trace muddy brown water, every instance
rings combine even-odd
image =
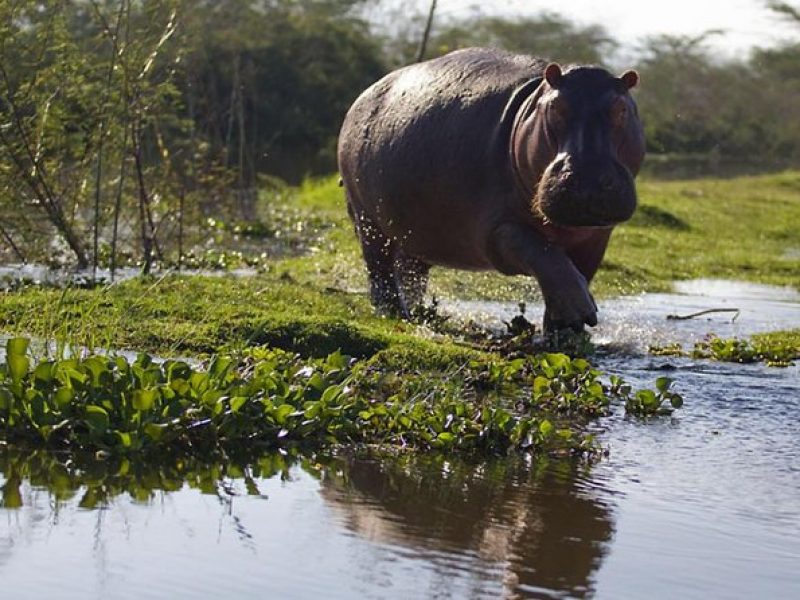
[[[800,598],[800,370],[647,356],[643,348],[653,340],[691,342],[712,332],[726,336],[800,326],[800,295],[790,289],[706,281],[682,284],[677,294],[648,295],[600,303],[602,323],[594,337],[603,347],[599,367],[642,387],[664,373],[673,377],[687,404],[672,417],[643,421],[626,417],[619,406],[596,426],[610,454],[595,464],[520,458],[471,463],[430,455],[388,458],[341,456],[297,460],[263,457],[237,468],[208,465],[183,473],[138,471],[125,465],[106,465],[106,472],[1,453],[0,472],[4,506],[0,510],[0,578],[9,598],[141,598],[262,597],[291,598]],[[516,305],[489,303],[450,303],[445,308],[498,324],[516,314]],[[731,306],[741,311],[733,323],[728,312],[688,321],[666,321],[665,316]],[[531,306],[530,318],[542,309]]]

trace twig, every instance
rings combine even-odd
[[[16,244],[11,236],[5,228],[0,224],[0,234],[4,238],[21,262],[25,263],[26,259],[24,255]]]
[[[707,309],[685,315],[668,314],[666,317],[667,320],[687,320],[707,314],[724,312],[729,313],[735,313],[730,322],[735,322],[740,314],[740,309],[736,308],[716,308],[714,309]]]

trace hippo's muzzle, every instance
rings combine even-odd
[[[561,153],[547,168],[540,181],[533,203],[534,210],[548,221],[560,226],[609,227],[625,221],[631,218],[637,205],[637,200],[633,177],[627,168],[616,160],[607,159],[601,164],[580,164],[569,154]]]

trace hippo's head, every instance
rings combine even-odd
[[[543,79],[521,129],[529,134],[517,138],[517,159],[526,162],[526,170],[539,184],[532,192],[534,212],[553,224],[566,227],[608,227],[629,219],[635,210],[637,200],[633,178],[639,170],[645,153],[643,132],[635,104],[628,91],[638,83],[638,73],[629,70],[618,78],[597,67],[574,67],[563,71],[556,63],[546,66]]]

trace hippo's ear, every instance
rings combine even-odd
[[[639,82],[639,75],[635,70],[630,70],[623,73],[619,78],[624,85],[626,89],[630,89],[635,87]]]
[[[560,66],[556,63],[551,63],[547,65],[544,71],[544,77],[548,83],[552,88],[558,88],[562,79],[562,71]]]

